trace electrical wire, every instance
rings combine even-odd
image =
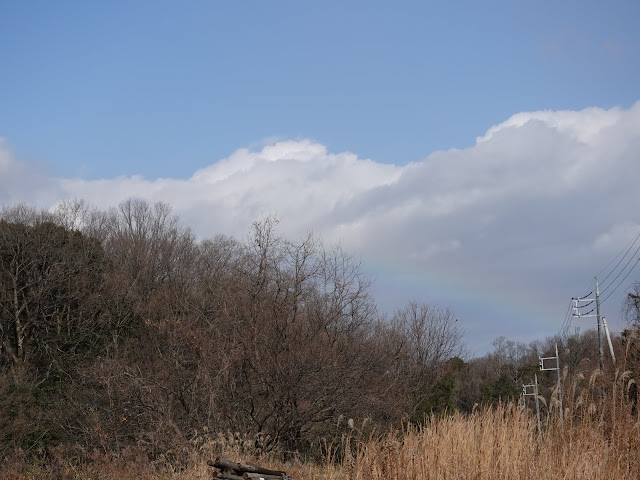
[[[618,268],[640,238],[640,231],[631,242],[625,247],[604,267],[597,273],[596,278],[620,257],[616,264],[603,279],[600,283],[600,286],[603,286],[609,278]],[[586,299],[594,293],[592,289],[589,293],[580,297],[575,297],[571,300],[561,328],[561,335],[565,335],[568,331],[571,321],[575,315],[571,313],[572,308],[581,309],[588,307],[595,301],[593,300],[586,304],[581,306],[573,305],[574,300]],[[630,263],[640,250],[640,245],[638,247],[622,269],[608,285],[600,292],[600,295],[604,294],[626,270]],[[640,261],[640,256],[631,268],[622,279],[609,294],[600,303],[601,306],[620,286],[628,277]],[[588,312],[578,316],[586,316],[593,312],[596,308],[593,308]]]
[[[604,285],[609,276],[613,273],[628,254],[640,237],[640,232],[632,241],[629,245],[624,254],[620,259],[616,265],[607,275],[601,282],[602,285]],[[599,275],[622,253],[623,249],[610,261],[608,265],[603,268],[598,274]],[[612,283],[616,280],[614,279]]]
[[[569,301],[569,306],[565,315],[562,326],[560,330],[560,336],[562,337],[566,337],[568,333],[573,316],[572,315],[573,301]]]
[[[600,292],[601,295],[605,293],[609,288],[619,277],[626,269],[629,264],[636,256],[640,250],[640,246],[638,246],[632,257],[629,258],[629,259],[623,268],[618,274],[611,282],[609,285]]]
[[[637,265],[640,261],[640,257],[638,257],[638,258],[631,268],[624,277],[609,294],[605,299],[601,301],[601,305],[613,294],[626,279]]]
[[[593,302],[594,304],[594,300],[590,300],[592,301],[588,301],[590,302],[584,305],[579,306],[576,308],[585,308],[592,304]]]
[[[587,294],[583,296],[577,297],[573,297],[572,300],[578,300],[582,299],[587,298],[594,293],[594,289]]]
[[[563,329],[565,328],[567,323],[569,322],[569,318],[572,316],[570,314],[572,307],[571,301],[570,303],[564,318],[562,328]]]

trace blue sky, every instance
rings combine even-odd
[[[241,236],[254,218],[266,212],[281,215],[284,233],[295,235],[308,228],[331,240],[342,241],[364,258],[375,277],[381,304],[403,303],[408,296],[449,304],[464,317],[480,351],[499,333],[526,339],[554,333],[569,299],[640,230],[640,220],[632,207],[640,198],[629,192],[622,196],[618,180],[628,181],[636,166],[640,60],[640,3],[634,1],[340,2],[231,1],[167,2],[0,2],[0,169],[0,204],[28,200],[47,208],[68,197],[82,197],[100,206],[112,205],[130,195],[168,202],[202,236],[223,232]],[[587,202],[589,217],[569,220]],[[521,186],[517,191],[504,189],[502,181]],[[221,210],[207,220],[213,204]],[[541,302],[529,300],[532,288]],[[389,254],[398,248],[407,255]]]
[[[42,2],[4,2],[0,9],[0,41],[2,56],[0,131],[18,155],[47,166],[56,174],[93,178],[136,173],[151,177],[187,177],[195,170],[240,148],[276,138],[313,138],[335,151],[349,150],[380,162],[401,164],[422,159],[434,150],[469,147],[486,129],[520,111],[625,106],[636,102],[640,62],[639,30],[640,6],[637,2],[511,2],[353,2],[213,1],[191,2]]]

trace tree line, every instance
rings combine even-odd
[[[17,448],[32,453],[53,445],[77,445],[85,449],[117,454],[126,448],[136,448],[153,458],[162,455],[180,456],[180,449],[224,434],[259,451],[320,455],[324,446],[344,434],[424,422],[427,417],[457,410],[471,412],[480,406],[517,399],[523,385],[537,370],[537,356],[550,353],[554,342],[560,341],[563,361],[572,374],[586,371],[595,351],[592,331],[523,345],[498,337],[492,352],[480,358],[467,359],[461,325],[449,309],[413,300],[390,316],[379,313],[360,262],[339,246],[327,246],[311,233],[295,241],[279,235],[277,219],[269,217],[253,223],[245,240],[222,235],[200,240],[172,214],[169,205],[131,199],[110,210],[96,210],[81,202],[66,202],[50,213],[23,205],[5,206],[0,215],[0,412],[0,457]],[[554,379],[541,374],[542,386],[550,395]],[[615,337],[616,349],[630,348],[628,337]],[[637,296],[629,296],[628,312],[637,312]]]

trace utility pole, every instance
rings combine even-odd
[[[536,412],[537,426],[538,434],[542,433],[541,432],[541,427],[540,414],[538,392],[538,388],[537,373],[534,377],[534,384],[523,384],[523,399],[528,396],[535,396]]]
[[[599,351],[599,361],[601,377],[604,377],[604,364],[603,355],[602,332],[602,325],[600,309],[600,297],[599,286],[597,277],[595,277],[596,288],[595,289],[596,294],[595,299],[591,298],[582,298],[578,297],[572,299],[574,303],[573,312],[573,316],[578,318],[589,317],[596,317],[597,319],[598,341]],[[597,314],[592,315],[593,309],[586,314],[582,314],[577,310],[592,303],[595,301],[596,305],[595,309]],[[590,302],[585,305],[579,305],[583,302]]]
[[[607,338],[613,366],[615,370],[616,365],[616,361],[614,352],[610,335],[609,329],[605,317],[602,317],[602,322]]]
[[[599,350],[600,368],[601,378],[604,378],[604,370],[603,351],[602,332],[600,306],[600,301],[599,286],[597,277],[595,277],[596,291],[596,311],[597,317],[598,339]]]
[[[539,365],[541,371],[557,371],[557,394],[559,407],[560,419],[561,423],[563,420],[563,408],[562,401],[561,380],[561,376],[557,343],[555,345],[555,357],[539,357]],[[555,367],[546,367],[544,363],[545,360],[555,360]]]

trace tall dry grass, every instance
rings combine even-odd
[[[558,402],[542,402],[553,407],[542,419],[542,431],[538,432],[536,419],[532,412],[515,405],[500,405],[494,408],[477,411],[470,415],[457,413],[441,418],[432,417],[421,426],[409,428],[401,433],[394,432],[359,443],[354,449],[348,442],[344,445],[342,471],[336,476],[329,475],[325,478],[347,478],[351,480],[476,479],[640,479],[640,418],[633,411],[628,393],[635,382],[628,371],[618,371],[605,383],[597,369],[588,379],[580,375],[565,389],[564,421],[559,420]]]
[[[352,480],[475,479],[640,479],[640,449],[638,445],[639,422],[622,422],[612,430],[606,428],[597,421],[588,420],[584,423],[552,423],[538,436],[535,419],[531,414],[516,407],[501,406],[494,409],[478,412],[468,416],[455,414],[447,418],[432,419],[424,426],[407,430],[402,435],[392,432],[382,437],[368,440],[348,454],[343,465],[343,476]]]
[[[565,421],[559,422],[556,409],[545,415],[542,432],[538,433],[535,418],[530,410],[525,410],[515,405],[505,405],[476,411],[469,415],[454,413],[448,416],[432,417],[422,425],[363,438],[347,437],[328,447],[323,465],[294,460],[282,465],[275,456],[256,457],[236,444],[202,444],[192,451],[187,461],[178,468],[166,462],[151,462],[142,456],[121,456],[112,458],[96,454],[83,457],[52,451],[39,461],[16,455],[0,467],[0,477],[13,480],[34,479],[180,479],[210,479],[212,473],[205,461],[219,454],[239,460],[256,462],[270,468],[286,470],[289,475],[299,480],[323,480],[508,479],[640,479],[640,419],[632,414],[627,394],[633,381],[627,372],[617,372],[605,390],[597,371],[588,379],[579,376],[566,390]]]

